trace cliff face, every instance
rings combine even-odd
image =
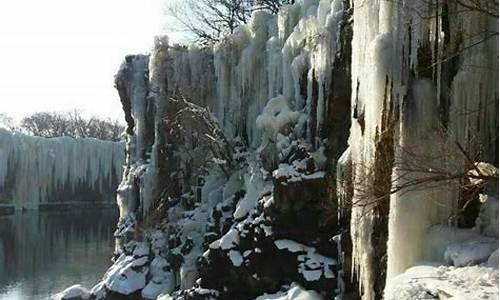
[[[0,203],[4,204],[13,205],[17,208],[42,209],[49,208],[55,204],[66,204],[104,201],[109,203],[113,196],[116,188],[121,180],[122,165],[124,160],[124,149],[121,143],[91,139],[75,139],[67,137],[53,138],[49,139],[45,138],[29,136],[0,129]]]
[[[463,11],[458,2],[429,7],[418,1],[387,2],[372,1],[310,0],[283,7],[277,16],[255,11],[250,21],[210,49],[169,46],[167,38],[157,38],[151,56],[127,56],[115,79],[128,122],[127,160],[124,179],[117,192],[121,218],[116,234],[118,239],[116,262],[92,293],[102,298],[119,294],[154,299],[163,292],[177,299],[251,299],[265,293],[288,293],[295,289],[313,299],[360,292],[365,299],[381,298],[386,281],[425,258],[424,238],[433,225],[447,224],[465,195],[459,183],[470,164],[469,159],[498,163],[498,71],[474,66],[497,65],[497,19],[476,11]]]
[[[351,220],[354,261],[366,299],[381,298],[386,279],[396,276],[419,261],[430,259],[424,255],[425,236],[432,226],[438,224],[457,224],[453,217],[463,200],[458,181],[452,179],[472,167],[470,161],[482,160],[497,164],[498,145],[498,71],[481,67],[498,64],[498,20],[480,12],[466,9],[458,3],[449,3],[429,8],[419,1],[405,1],[399,4],[375,1],[365,4],[361,1],[354,4],[354,20],[352,50],[352,85],[356,92],[352,94],[353,119],[349,144],[354,177],[353,204]]]

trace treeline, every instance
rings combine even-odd
[[[79,111],[75,111],[63,113],[55,112],[38,112],[27,116],[22,119],[19,124],[15,124],[12,119],[5,115],[0,114],[0,123],[3,123],[3,126],[11,130],[31,135],[49,138],[64,136],[68,136],[77,138],[94,138],[104,140],[120,141],[124,127],[117,120],[105,119],[94,117],[84,118]]]

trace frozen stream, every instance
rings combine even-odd
[[[49,295],[60,291],[67,287],[78,283],[90,288],[97,282],[111,264],[110,260],[114,245],[113,234],[119,213],[113,209],[108,209],[103,211],[84,211],[56,213],[31,211],[6,217],[0,217],[0,300],[13,300],[30,299],[35,300],[48,299]]]

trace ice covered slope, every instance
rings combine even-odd
[[[120,181],[124,156],[124,148],[122,143],[92,139],[76,139],[67,137],[53,138],[49,139],[45,138],[29,136],[17,133],[13,133],[0,128],[0,195],[4,202],[11,203],[20,208],[38,208],[38,204],[50,201],[52,195],[63,190],[75,191],[77,187],[83,186],[95,191],[114,190],[113,185]]]

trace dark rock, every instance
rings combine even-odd
[[[273,204],[265,209],[266,215],[270,216],[274,234],[277,239],[284,238],[291,239],[307,245],[314,245],[313,241],[317,240],[321,241],[316,246],[320,243],[327,243],[335,226],[324,221],[328,219],[328,213],[332,213],[325,209],[328,200],[326,179],[320,178],[316,179],[307,179],[300,181],[292,182],[294,181],[287,182],[283,180],[275,180],[274,199]]]

